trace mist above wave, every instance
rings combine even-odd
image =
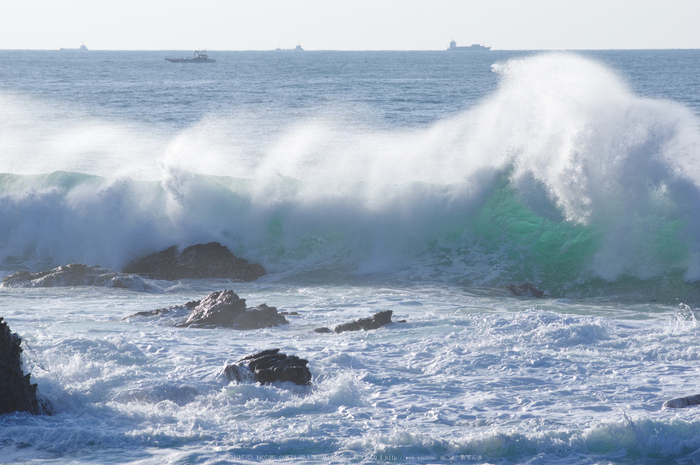
[[[66,120],[54,109],[4,95],[0,119],[11,126],[0,137],[0,172],[12,173],[0,178],[0,259],[7,265],[36,261],[58,264],[78,261],[118,268],[137,256],[170,246],[219,241],[238,255],[259,262],[274,273],[316,268],[368,273],[412,269],[417,275],[432,277],[445,273],[464,276],[467,281],[485,284],[512,279],[556,281],[599,278],[611,281],[627,275],[642,279],[679,272],[687,280],[700,280],[700,223],[697,215],[700,199],[700,131],[697,117],[679,103],[635,97],[615,72],[597,62],[571,54],[544,54],[493,65],[501,80],[498,90],[474,107],[427,127],[391,131],[333,110],[301,121],[285,121],[284,116],[210,117],[172,137],[147,128],[94,121],[84,116]]]

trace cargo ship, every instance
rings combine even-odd
[[[473,44],[469,46],[457,46],[455,41],[452,40],[448,49],[448,51],[487,51],[491,49],[491,46],[487,47],[479,44]]]
[[[72,48],[61,48],[58,50],[63,51],[88,51],[88,49],[84,44],[80,46],[81,47],[76,49]]]

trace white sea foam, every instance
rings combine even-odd
[[[496,92],[474,107],[423,129],[381,130],[350,118],[310,118],[268,131],[265,145],[250,137],[250,127],[236,131],[237,118],[213,116],[165,142],[165,135],[101,121],[77,114],[58,119],[56,108],[3,95],[3,120],[11,124],[0,145],[0,170],[9,173],[36,173],[66,170],[102,177],[57,180],[9,177],[0,200],[0,254],[5,262],[28,261],[56,264],[77,261],[118,268],[134,257],[172,245],[216,240],[275,272],[333,266],[365,273],[395,271],[420,262],[433,265],[449,261],[472,279],[495,272],[495,279],[515,279],[517,264],[508,260],[518,250],[535,248],[542,235],[556,240],[539,246],[577,266],[567,281],[587,275],[613,280],[629,275],[644,279],[681,271],[687,280],[700,279],[700,223],[693,213],[700,207],[700,131],[697,118],[677,103],[635,97],[616,73],[594,61],[571,54],[544,54],[493,65],[502,80]],[[489,223],[507,212],[483,212],[486,203],[499,189],[505,175],[530,217],[499,227],[501,238],[474,230],[474,218],[481,213]],[[532,252],[533,271],[525,271],[522,279],[551,279],[546,268],[565,266]],[[519,231],[523,224],[544,221],[540,229],[559,224],[569,229],[528,237]],[[570,251],[572,241],[583,234],[585,251]]]
[[[141,302],[106,289],[87,290],[55,306],[60,290],[40,290],[44,299],[8,318],[26,340],[28,365],[41,393],[53,403],[55,416],[41,418],[20,414],[0,417],[4,451],[25,459],[46,454],[65,459],[109,453],[124,458],[137,453],[148,463],[156,463],[194,447],[193,453],[208,460],[233,460],[245,454],[267,455],[278,461],[302,453],[322,462],[328,453],[338,460],[376,456],[417,457],[459,461],[458,456],[481,456],[477,461],[521,461],[532,456],[609,458],[641,455],[674,459],[694,448],[699,425],[692,410],[671,411],[661,408],[663,401],[691,391],[697,372],[688,365],[700,358],[693,342],[699,333],[685,308],[672,309],[654,305],[636,309],[629,319],[610,319],[588,314],[593,301],[572,303],[566,316],[557,302],[468,295],[456,288],[318,287],[296,290],[288,286],[260,288],[242,283],[242,293],[254,301],[262,296],[281,307],[302,312],[288,327],[248,332],[148,326],[119,321],[136,306],[151,308],[169,305],[176,296],[138,294]],[[225,364],[257,350],[275,346],[309,360],[314,386],[231,384],[217,375]],[[308,330],[330,321],[343,321],[392,305],[407,322],[368,332],[319,335]],[[13,308],[39,293],[37,289],[10,290],[3,302]]]

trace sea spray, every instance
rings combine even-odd
[[[4,267],[35,263],[55,265],[75,261],[119,268],[135,257],[170,246],[219,241],[239,255],[257,261],[273,272],[305,272],[312,269],[367,273],[407,272],[426,277],[450,276],[456,280],[485,286],[525,280],[559,288],[596,279],[614,281],[626,277],[645,280],[682,274],[688,281],[700,278],[700,224],[695,213],[700,206],[699,119],[678,103],[636,97],[617,73],[593,60],[570,54],[553,53],[511,60],[493,66],[501,81],[495,92],[470,109],[424,128],[382,129],[340,118],[305,118],[272,133],[265,147],[237,136],[234,128],[218,131],[212,141],[201,135],[209,127],[225,128],[225,117],[185,130],[166,145],[160,135],[138,134],[139,151],[120,144],[113,131],[85,130],[54,129],[71,135],[71,144],[49,144],[33,149],[45,162],[33,172],[54,172],[50,176],[18,175],[17,162],[5,164],[0,201],[0,253]],[[112,152],[96,157],[89,145],[115,141]],[[111,175],[115,163],[129,165],[133,174]],[[57,167],[85,168],[83,172],[57,173]]]

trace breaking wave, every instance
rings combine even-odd
[[[132,258],[172,245],[219,241],[244,258],[262,263],[271,272],[290,274],[320,269],[349,273],[400,273],[411,278],[444,279],[483,287],[527,279],[555,289],[574,284],[663,278],[677,283],[700,280],[700,127],[697,116],[678,103],[636,97],[615,72],[597,62],[575,55],[555,53],[508,61],[492,67],[501,80],[497,91],[474,107],[426,128],[403,130],[374,129],[367,121],[355,121],[339,116],[309,119],[267,131],[264,144],[251,128],[236,130],[239,120],[211,117],[173,137],[147,133],[149,129],[59,117],[54,110],[16,96],[0,95],[0,120],[10,128],[0,135],[0,183],[0,263],[4,270],[78,262],[120,268]]]

